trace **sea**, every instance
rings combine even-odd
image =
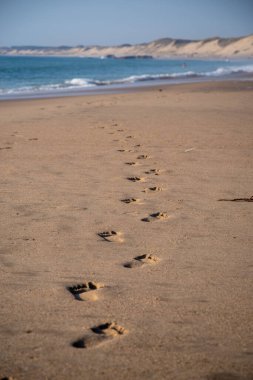
[[[253,70],[253,59],[241,60],[227,60],[171,59],[154,59],[150,57],[141,58],[137,57],[120,58],[110,57],[91,58],[75,57],[43,57],[21,56],[0,56],[0,99],[10,99],[74,95],[81,94],[89,94],[94,92],[119,91],[139,86],[167,83],[177,83],[221,79],[252,78]]]

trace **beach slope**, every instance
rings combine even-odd
[[[252,240],[253,192],[252,166],[253,82],[217,82],[156,87],[131,93],[0,102],[1,209],[0,226],[1,297],[0,326],[0,377],[11,376],[15,379],[61,379],[124,380],[129,379],[172,380],[250,380],[253,372],[252,305]]]

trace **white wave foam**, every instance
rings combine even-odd
[[[232,74],[241,73],[253,73],[253,65],[244,65],[242,66],[230,66],[217,68],[217,69],[211,72],[202,73],[202,75],[211,76],[219,76]]]
[[[51,92],[58,92],[66,90],[74,89],[82,87],[83,88],[91,87],[95,86],[93,84],[89,84],[85,79],[73,78],[72,80],[66,81],[63,83],[51,84],[32,86],[27,86],[15,88],[7,89],[0,88],[0,95],[15,95],[15,94],[19,95],[24,94],[24,95],[40,93],[41,94]]]
[[[184,73],[158,74],[152,74],[134,75],[117,79],[111,80],[90,80],[89,83],[97,85],[97,86],[106,85],[123,84],[140,82],[145,81],[160,80],[167,79],[171,79],[179,77],[194,77],[198,75],[193,71],[189,71]]]
[[[65,85],[69,87],[69,85],[72,86],[70,85],[76,86],[89,87],[92,85],[91,81],[89,79],[81,78],[74,78],[70,80],[66,80],[64,83]]]

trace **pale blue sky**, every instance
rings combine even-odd
[[[208,38],[213,36],[232,37],[253,34],[253,0],[0,0],[0,46],[23,45],[42,45],[46,46],[69,45],[87,45],[98,44],[103,45],[146,42],[163,37],[194,39]]]

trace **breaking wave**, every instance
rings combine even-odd
[[[248,74],[253,73],[253,65],[246,65],[244,66],[240,66],[222,67],[218,68],[215,70],[211,72],[204,73],[205,76],[221,76],[233,74],[244,74],[242,73]]]
[[[58,93],[80,89],[95,88],[99,86],[112,86],[133,84],[139,82],[158,81],[158,80],[162,81],[177,80],[186,81],[191,78],[218,77],[239,74],[248,74],[253,73],[253,64],[248,64],[250,65],[219,67],[213,71],[205,72],[188,71],[171,73],[152,74],[134,75],[121,78],[104,80],[92,78],[74,78],[65,80],[61,83],[54,83],[13,88],[0,88],[0,96],[9,95],[28,95],[37,94]]]

